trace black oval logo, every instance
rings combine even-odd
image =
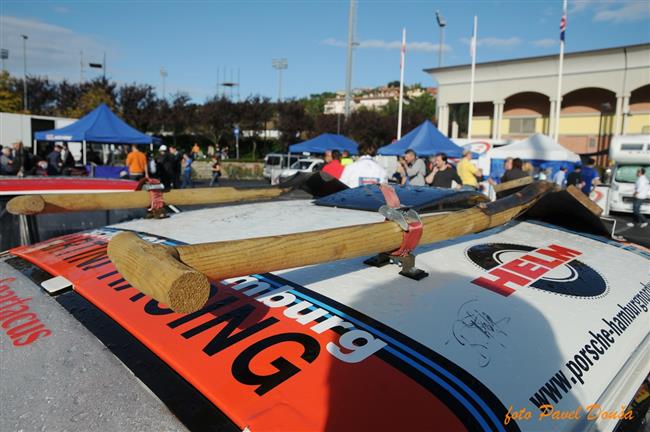
[[[598,297],[604,295],[607,290],[607,284],[603,277],[594,269],[575,258],[565,254],[564,262],[552,268],[548,268],[544,274],[536,278],[531,278],[530,274],[523,275],[531,281],[528,285],[533,288],[557,294],[576,297]],[[516,261],[526,260],[526,256],[533,256],[537,253],[544,254],[547,249],[507,243],[491,243],[471,246],[466,252],[467,257],[477,265],[487,271],[503,266]],[[504,270],[511,272],[517,267],[511,265]],[[536,261],[529,265],[543,266],[540,261]],[[547,255],[539,255],[547,260],[553,259]],[[519,274],[514,270],[515,276],[522,276]]]

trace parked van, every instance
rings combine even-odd
[[[291,155],[290,160],[287,154],[275,153],[270,153],[265,156],[264,162],[263,175],[265,179],[271,180],[272,176],[272,170],[275,169],[287,168],[287,167],[299,160],[299,155]]]
[[[609,199],[609,210],[614,211],[632,213],[632,204],[637,171],[639,167],[644,167],[646,171],[646,175],[650,180],[650,135],[621,135],[613,137],[610,146],[610,159],[615,162],[612,172],[612,178]],[[643,213],[650,214],[650,198],[647,198],[641,208]]]

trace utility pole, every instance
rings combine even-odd
[[[440,29],[440,34],[438,52],[438,68],[442,67],[442,61],[444,41],[444,29],[446,25],[446,21],[437,9],[435,13],[438,25]]]
[[[27,98],[27,71],[26,48],[26,41],[28,38],[28,36],[23,34],[21,36],[23,39],[23,48],[24,70],[23,88],[24,104],[24,111],[27,111],[28,107]]]
[[[160,74],[162,81],[162,98],[163,100],[166,99],[166,78],[168,75],[168,73],[164,67],[161,67],[160,70]]]
[[[348,32],[347,66],[346,73],[346,80],[345,101],[344,110],[345,120],[347,121],[350,115],[352,75],[353,50],[355,43],[354,29],[356,10],[356,0],[350,0],[349,9]]]
[[[287,69],[288,63],[286,58],[277,58],[272,60],[272,65],[274,69],[278,70],[278,102],[282,102],[282,70]]]
[[[80,83],[83,83],[84,79],[84,65],[83,54],[83,50],[81,50],[80,53]]]

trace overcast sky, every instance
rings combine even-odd
[[[217,71],[229,81],[240,75],[241,95],[259,94],[275,98],[278,91],[277,72],[270,66],[274,57],[288,58],[288,68],[284,73],[283,97],[300,97],[324,91],[336,91],[344,88],[349,1],[120,1],[22,1],[1,0],[0,47],[10,49],[10,57],[4,64],[11,74],[23,74],[22,34],[27,35],[27,66],[29,74],[46,75],[54,79],[80,80],[80,51],[84,53],[84,62],[101,62],[106,52],[108,76],[116,81],[146,83],[161,88],[160,67],[167,69],[167,93],[186,92],[197,102],[216,94]],[[474,13],[479,16],[478,62],[558,53],[559,49],[559,26],[562,10],[562,1],[521,1],[358,1],[353,87],[374,87],[399,78],[399,51],[402,26],[407,28],[406,84],[419,83],[429,87],[436,84],[422,69],[438,66],[439,31],[435,19],[435,10],[439,9],[447,21],[442,65],[467,64],[470,60],[468,47]],[[566,42],[568,52],[650,42],[650,1],[570,1]],[[85,68],[85,77],[90,78],[102,72]]]

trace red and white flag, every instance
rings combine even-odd
[[[565,41],[565,34],[567,23],[567,5],[568,1],[564,0],[563,5],[563,13],[560,24],[560,39],[561,41]]]

